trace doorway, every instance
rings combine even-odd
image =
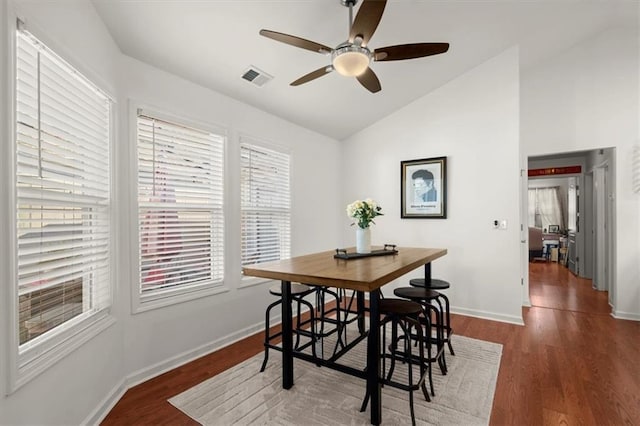
[[[601,291],[611,307],[615,305],[615,283],[613,271],[615,256],[615,206],[613,202],[615,167],[613,160],[616,148],[603,149],[532,157],[527,158],[528,176],[522,186],[528,192],[530,187],[557,187],[563,204],[563,219],[552,219],[561,223],[558,242],[553,241],[544,247],[551,249],[551,253],[545,254],[546,262],[529,263],[523,272],[523,300],[536,307],[538,303],[550,304],[544,307],[553,307],[554,303],[549,302],[552,291],[542,298],[529,287],[530,274],[539,282],[549,282],[558,284],[557,277],[574,276],[580,283],[589,282],[588,291]],[[523,230],[533,225],[543,229],[546,239],[554,237],[548,231],[557,229],[545,216],[546,212],[536,211],[541,217],[532,214],[529,203],[532,199],[523,194]],[[543,176],[534,180],[535,173]]]

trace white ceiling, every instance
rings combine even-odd
[[[622,0],[537,0],[488,1],[484,0],[389,0],[381,22],[369,44],[372,48],[415,42],[450,42],[450,51],[442,55],[405,61],[372,63],[372,68],[381,80],[382,92],[371,94],[355,80],[333,73],[298,87],[291,87],[288,83],[331,62],[329,57],[267,39],[258,34],[262,28],[295,35],[330,46],[336,46],[348,37],[348,9],[335,0],[93,0],[96,9],[123,53],[159,68],[323,134],[341,140],[362,129],[508,48],[520,45],[521,65],[525,68],[609,27],[636,25],[638,2]],[[276,77],[260,89],[240,77],[251,64]]]

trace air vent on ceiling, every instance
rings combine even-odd
[[[246,80],[259,87],[261,87],[269,81],[274,77],[268,74],[254,66],[251,66],[243,73],[242,78]]]

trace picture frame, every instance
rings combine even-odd
[[[401,161],[401,218],[446,219],[447,211],[446,207],[447,191],[446,179],[447,157],[435,157],[422,159]]]
[[[559,225],[549,225],[548,232],[551,233],[559,233]]]

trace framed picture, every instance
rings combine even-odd
[[[446,218],[446,157],[431,158],[415,160],[401,161],[401,218],[435,218],[442,219]]]
[[[559,225],[549,225],[548,232],[551,233],[559,233]]]

